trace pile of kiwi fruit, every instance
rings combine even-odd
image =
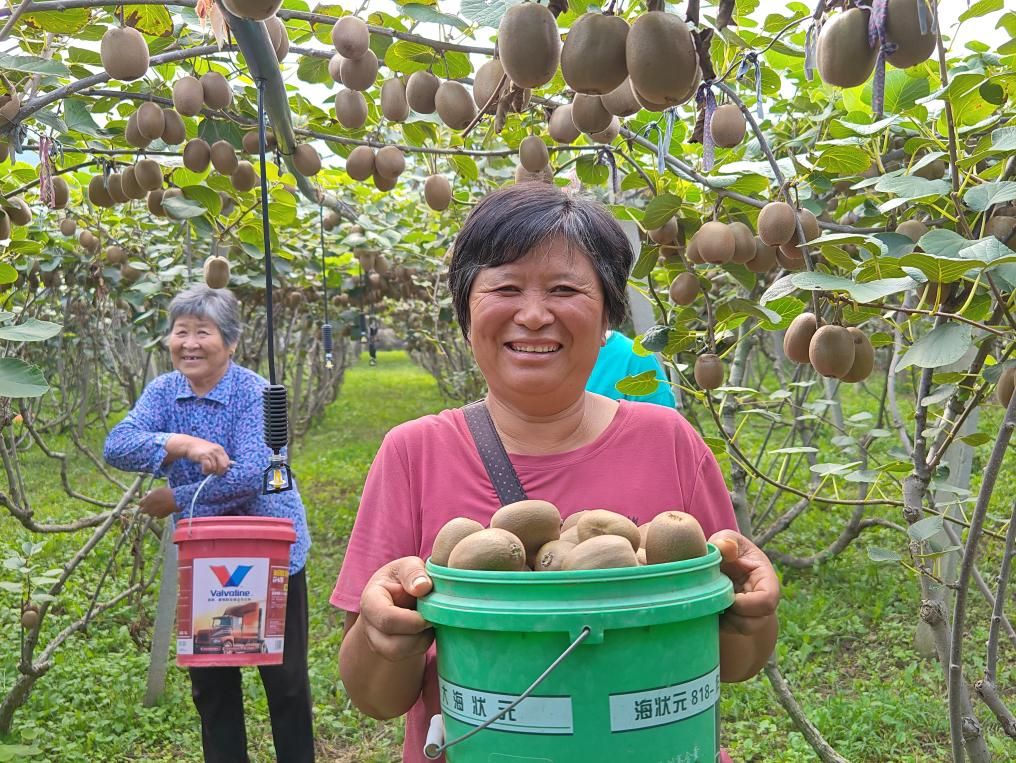
[[[846,88],[863,85],[875,69],[879,51],[878,46],[869,46],[869,10],[854,6],[836,13],[825,19],[818,36],[816,55],[818,73],[824,83]],[[932,29],[930,8],[928,12],[928,22],[923,33],[920,26],[918,4],[927,0],[888,0],[886,31],[887,41],[895,45],[895,50],[886,57],[888,63],[900,69],[915,66],[927,60],[936,47],[936,35]]]
[[[352,15],[339,18],[332,27],[331,38],[336,52],[329,61],[329,72],[333,80],[344,86],[336,96],[334,102],[337,121],[348,129],[360,129],[366,122],[368,107],[364,92],[373,86],[378,74],[379,64],[376,54],[370,49],[370,33],[367,23]]]
[[[805,268],[803,243],[813,241],[819,237],[820,231],[818,219],[809,209],[796,209],[784,201],[775,201],[767,204],[761,209],[757,221],[758,235],[762,242],[771,247],[779,247],[775,257],[779,264],[788,270],[801,270]],[[798,218],[805,236],[804,241],[800,239],[797,229]]]
[[[624,515],[605,509],[590,509],[576,512],[563,519],[555,504],[540,500],[525,500],[503,506],[494,513],[487,528],[475,520],[463,517],[452,519],[442,527],[435,538],[430,560],[434,564],[457,569],[503,571],[538,571],[611,569],[672,562],[701,557],[707,553],[706,538],[700,525],[692,515],[679,511],[664,511],[640,527]]]
[[[826,324],[819,327],[814,313],[804,312],[795,318],[785,332],[783,346],[785,357],[797,363],[811,365],[823,376],[850,383],[862,382],[871,374],[874,366],[874,349],[868,337],[857,327]]]

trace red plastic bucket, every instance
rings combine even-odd
[[[289,570],[290,546],[297,539],[291,519],[227,516],[179,520],[172,540],[178,547],[177,663],[180,667],[212,667],[279,664],[283,661],[284,636]]]

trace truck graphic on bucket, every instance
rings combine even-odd
[[[210,628],[201,629],[194,635],[194,654],[210,653],[217,654],[229,654],[245,652],[266,652],[263,628],[263,610],[259,602],[250,602],[226,608],[221,615],[213,617]]]

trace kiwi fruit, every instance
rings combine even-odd
[[[106,187],[109,195],[113,202],[119,204],[125,203],[130,200],[122,188],[122,174],[113,172],[106,179]]]
[[[527,2],[511,6],[503,15],[498,27],[497,44],[502,67],[512,82],[522,88],[539,88],[552,80],[558,68],[561,46],[556,19],[547,7],[536,3]]]
[[[816,316],[810,312],[804,312],[794,318],[784,333],[783,346],[784,355],[791,360],[799,364],[805,364],[810,363],[809,352],[810,343],[817,330]]]
[[[598,132],[589,134],[590,139],[594,142],[605,145],[610,145],[619,136],[621,126],[620,121],[617,116],[613,116],[608,126],[605,130]]]
[[[252,164],[247,161],[238,161],[235,169],[230,176],[231,183],[236,190],[242,192],[246,192],[251,190],[258,184],[259,180],[258,176]]]
[[[620,85],[627,76],[626,53],[626,42],[629,31],[628,23],[619,16],[596,13],[585,13],[571,25],[560,55],[561,72],[565,81],[574,92],[592,95],[605,95]]]
[[[30,224],[32,220],[32,214],[31,209],[22,197],[18,196],[12,196],[3,203],[4,209],[9,216],[12,224],[19,226],[26,226]]]
[[[441,81],[432,73],[428,71],[417,71],[410,75],[406,85],[406,99],[411,109],[415,112],[422,114],[432,114],[436,110],[435,97]]]
[[[210,146],[210,160],[212,165],[217,172],[223,175],[230,176],[235,172],[238,166],[238,161],[234,147],[228,140],[219,140]]]
[[[282,20],[273,15],[268,18],[264,21],[274,51],[278,62],[281,63],[289,53],[290,41],[285,26]]]
[[[227,288],[230,276],[230,266],[228,260],[224,257],[212,255],[205,260],[203,267],[203,273],[205,284],[209,287],[215,289]]]
[[[357,181],[364,181],[371,177],[374,172],[375,164],[375,154],[372,148],[368,146],[357,146],[350,153],[346,160],[345,168],[350,178]]]
[[[688,25],[675,14],[659,11],[650,11],[639,16],[632,25],[626,40],[626,65],[633,92],[655,103],[673,106],[688,100],[693,93],[698,70],[698,58],[693,38]]]
[[[143,273],[142,271],[133,267],[127,263],[123,263],[120,268],[120,272],[122,279],[129,283],[134,283],[139,280]]]
[[[4,210],[0,208],[0,240],[6,240],[11,238],[12,230],[12,225],[8,213]]]
[[[686,306],[692,304],[701,291],[701,286],[698,279],[693,273],[688,272],[684,272],[677,275],[671,283],[669,291],[672,302],[678,305]]]
[[[1004,244],[1012,248],[1016,245],[1016,241],[1014,241],[1014,234],[1016,234],[1016,217],[1000,216],[996,215],[989,220],[984,231],[986,235],[993,235]]]
[[[638,566],[636,550],[626,538],[611,534],[604,534],[589,537],[574,547],[565,555],[560,570],[581,570],[622,568]]]
[[[947,165],[942,158],[937,158],[920,167],[912,172],[913,175],[919,177],[930,180],[935,180],[943,178],[946,172]]]
[[[430,562],[440,566],[448,566],[449,556],[456,545],[467,536],[485,529],[479,521],[464,517],[457,517],[445,523],[435,536],[430,557]]]
[[[649,238],[656,243],[662,245],[675,245],[679,232],[679,226],[676,218],[670,217],[661,227],[648,230]]]
[[[854,353],[852,365],[848,371],[840,377],[841,381],[849,383],[856,383],[865,380],[872,372],[874,365],[874,349],[868,337],[859,329],[855,327],[846,327],[853,340],[854,346]]]
[[[410,110],[406,95],[405,83],[399,78],[393,78],[385,81],[382,85],[380,98],[382,114],[388,120],[394,122],[403,122],[408,118]]]
[[[281,5],[281,0],[223,0],[223,4],[230,13],[242,19],[250,19],[256,21],[266,21],[276,13]]]
[[[767,203],[760,211],[757,222],[758,235],[764,243],[770,246],[780,246],[789,242],[796,234],[796,214],[794,209],[790,204],[780,201]]]
[[[832,378],[839,378],[847,374],[851,369],[854,359],[854,338],[846,328],[837,325],[827,324],[818,329],[811,338],[808,355],[811,364],[819,374]]]
[[[370,42],[370,33],[367,24],[356,16],[343,16],[336,21],[331,30],[331,37],[333,45],[337,52],[346,58],[359,58],[367,53]]]
[[[636,524],[623,515],[604,509],[592,509],[585,512],[575,525],[580,543],[597,536],[606,535],[616,535],[625,538],[629,541],[633,552],[638,549],[640,541],[640,535]]]
[[[385,192],[392,190],[397,185],[398,179],[397,177],[391,178],[386,177],[375,172],[372,176],[372,181],[375,187],[379,190]]]
[[[117,245],[111,245],[106,247],[104,254],[105,259],[107,263],[113,266],[121,265],[127,261],[127,255],[123,248]]]
[[[90,230],[82,230],[78,237],[79,244],[86,250],[93,251],[98,247],[99,242],[96,236]]]
[[[694,236],[688,241],[685,252],[685,256],[689,263],[694,264],[705,264],[698,250],[697,243]]]
[[[235,209],[235,202],[230,194],[224,191],[219,191],[218,194],[221,206],[220,214],[225,217],[230,215]]]
[[[193,76],[183,76],[173,84],[172,97],[174,109],[180,114],[186,116],[195,116],[199,114],[204,104],[204,91],[201,82]]]
[[[343,58],[340,54],[336,53],[329,59],[328,68],[329,75],[333,81],[339,84],[342,84],[341,75],[341,65]]]
[[[361,129],[367,121],[368,109],[365,97],[362,93],[356,90],[343,88],[335,95],[335,111],[337,120],[347,129]]]
[[[549,153],[546,145],[540,137],[531,134],[522,140],[519,147],[519,159],[520,163],[527,171],[535,173],[540,172],[549,162]]]
[[[168,145],[178,145],[184,142],[186,138],[186,128],[182,118],[173,108],[162,108],[164,126],[160,137],[164,143]]]
[[[306,177],[310,177],[315,175],[322,169],[322,164],[321,159],[316,150],[309,144],[304,143],[296,147],[293,156],[293,163],[298,172]]]
[[[189,170],[196,173],[201,173],[208,169],[211,157],[210,148],[207,142],[201,138],[194,138],[185,144],[183,152],[183,164]]]
[[[401,150],[396,146],[391,145],[380,148],[374,158],[374,174],[388,179],[395,180],[402,174],[406,167],[405,156]]]
[[[803,257],[789,256],[785,253],[788,247],[793,247],[794,245],[788,244],[778,249],[776,254],[777,262],[781,267],[790,272],[798,272],[806,269],[806,264]]]
[[[917,4],[926,0],[888,0],[886,28],[886,37],[897,46],[896,50],[887,56],[888,62],[898,68],[908,68],[922,63],[931,56],[936,46],[936,35],[932,29],[930,8],[927,15],[928,23],[926,30],[922,35]]]
[[[138,200],[145,198],[147,191],[138,184],[135,173],[135,169],[132,165],[124,170],[121,177],[121,187],[129,199]]]
[[[146,204],[150,213],[157,216],[166,216],[165,210],[162,204],[164,193],[162,189],[158,189],[148,192],[146,199]]]
[[[603,106],[600,96],[577,93],[573,99],[571,116],[575,127],[582,132],[589,134],[599,132],[608,128],[613,117]]]
[[[577,525],[573,525],[566,529],[562,529],[561,533],[560,540],[566,541],[576,545],[579,543]],[[581,514],[585,512],[578,512]]]
[[[147,43],[139,31],[131,27],[112,27],[105,32],[100,43],[100,57],[104,70],[110,78],[125,81],[132,81],[144,76],[149,67],[149,51]]]
[[[537,173],[531,173],[522,166],[518,165],[515,172],[515,183],[534,182],[553,183],[554,175],[554,171],[552,166],[549,164]]]
[[[98,173],[90,179],[87,190],[87,196],[90,202],[94,205],[107,208],[112,207],[114,203],[106,188],[104,176]]]
[[[465,536],[457,543],[449,554],[447,567],[458,569],[502,571],[523,571],[526,565],[526,550],[521,540],[510,532],[500,528],[490,528],[476,531]]]
[[[13,92],[8,95],[4,95],[0,96],[0,126],[12,123],[21,108],[21,102],[20,97]]]
[[[551,503],[539,500],[523,500],[499,508],[492,516],[489,524],[491,528],[499,528],[510,532],[521,540],[526,550],[526,563],[532,567],[536,560],[536,552],[545,544],[560,537],[561,518],[558,509]]]
[[[697,357],[694,367],[694,378],[701,389],[714,390],[722,385],[725,377],[725,371],[721,359],[713,353],[706,353]]]
[[[372,51],[368,50],[358,58],[344,58],[340,65],[340,75],[344,86],[353,90],[364,91],[372,87],[377,77],[379,66],[378,58]]]
[[[55,176],[52,178],[53,196],[53,203],[52,208],[57,209],[61,209],[65,208],[69,200],[69,187],[66,181],[61,176]]]
[[[1011,365],[1002,371],[996,385],[995,395],[996,399],[1002,406],[1007,408],[1010,402],[1016,387],[1016,366]]]
[[[9,158],[10,152],[10,147],[8,142],[0,139],[0,162],[4,162]]]
[[[806,242],[811,242],[818,238],[821,233],[817,217],[809,210],[805,209],[800,209],[799,215]],[[801,244],[795,228],[794,234],[788,242],[780,247],[781,252],[788,257],[794,259],[799,260],[804,257],[804,249],[799,245]]]
[[[647,525],[646,534],[645,551],[647,564],[656,564],[674,562],[705,556],[708,550],[707,543],[702,527],[695,517],[685,512],[674,510],[660,513]]]
[[[76,231],[76,221],[72,218],[68,217],[61,220],[59,226],[60,233],[64,236],[67,237],[74,235]]]
[[[716,145],[725,148],[732,148],[740,144],[746,134],[747,124],[744,115],[739,107],[731,102],[717,107],[714,112],[710,122],[710,128],[713,140]]]
[[[929,281],[923,286],[921,299],[924,303],[932,305],[939,305],[949,300],[953,294],[954,284],[934,281]]]
[[[736,242],[733,233],[726,224],[718,221],[711,221],[704,223],[694,237],[698,252],[704,262],[712,264],[723,264],[731,261],[736,248]]]
[[[625,117],[634,115],[641,109],[641,105],[635,96],[630,83],[630,79],[626,77],[618,86],[608,93],[601,96],[602,105],[610,113],[619,117]]]
[[[552,139],[559,144],[571,144],[578,138],[581,133],[575,126],[572,117],[572,104],[565,104],[554,109],[550,116],[548,126],[548,131]]]
[[[137,148],[143,148],[147,147],[150,141],[141,135],[138,129],[137,118],[137,114],[135,111],[128,119],[126,125],[124,134],[126,142],[130,145]]]
[[[749,226],[742,222],[735,221],[727,224],[734,237],[735,241],[735,249],[731,261],[740,264],[745,264],[755,257],[756,250],[755,243],[755,236]]]
[[[760,237],[756,235],[754,238],[755,252],[753,258],[745,263],[747,268],[752,272],[758,274],[769,272],[777,264],[777,258],[778,248],[769,245],[762,241]]]
[[[581,510],[571,514],[563,520],[561,528],[562,534],[577,526],[578,521],[586,514],[588,510]],[[577,536],[577,530],[574,543],[578,543]]]
[[[258,130],[254,129],[247,132],[243,135],[241,143],[244,152],[250,154],[260,154],[260,138]],[[266,142],[266,152],[275,150],[277,143],[274,133],[266,129],[265,144]]]
[[[832,16],[822,26],[818,36],[816,56],[819,75],[824,83],[844,88],[854,87],[865,83],[873,71],[879,50],[868,45],[868,13],[856,7]]]
[[[22,614],[20,620],[22,627],[26,630],[32,630],[38,627],[41,619],[39,611],[33,608],[26,608]]]
[[[567,540],[558,539],[550,541],[539,548],[536,553],[532,567],[534,571],[556,571],[562,569],[563,559],[577,544]]]
[[[440,174],[435,174],[427,177],[424,184],[424,196],[427,204],[433,211],[444,211],[450,204],[452,193],[451,184],[445,176]]]
[[[476,116],[476,107],[471,95],[461,83],[449,80],[441,83],[435,95],[435,105],[439,118],[451,129],[460,131],[466,128]]]
[[[921,221],[912,219],[903,222],[898,225],[895,232],[908,237],[915,243],[919,241],[921,237],[928,232],[927,226]]]
[[[476,72],[473,83],[472,96],[477,109],[483,109],[487,106],[483,113],[488,114],[496,114],[499,99],[495,96],[488,107],[487,104],[495,94],[496,90],[501,83],[504,72],[499,59],[494,58],[484,63]]]
[[[141,104],[136,111],[136,122],[138,131],[142,137],[149,141],[152,141],[161,138],[165,125],[165,118],[162,109],[154,103],[146,102]]]
[[[233,95],[228,83],[224,76],[217,72],[211,71],[204,74],[199,80],[202,87],[204,104],[210,109],[219,110],[227,108],[232,102]]]

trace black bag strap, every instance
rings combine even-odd
[[[465,419],[492,484],[503,506],[508,504],[527,499],[526,493],[512,464],[497,432],[484,401],[480,400],[462,407]]]

